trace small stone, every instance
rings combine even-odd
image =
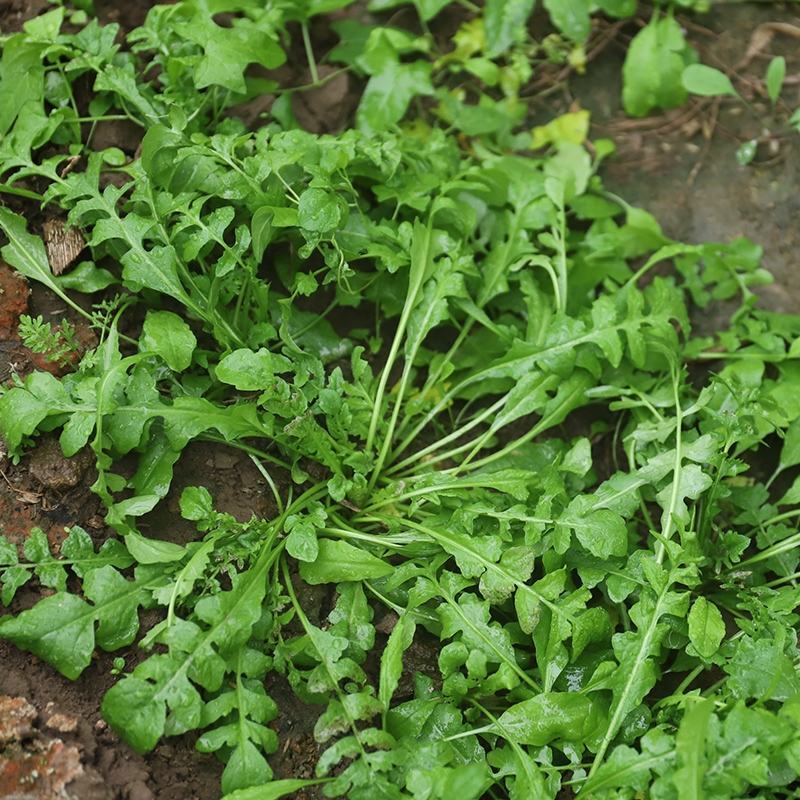
[[[51,729],[64,733],[69,733],[73,732],[77,729],[78,723],[77,718],[68,715],[57,713],[51,716],[47,719],[46,726]]]
[[[60,490],[71,488],[78,485],[86,470],[86,460],[78,457],[68,459],[63,456],[60,446],[55,440],[44,440],[31,456],[29,470],[31,475],[46,488]]]
[[[61,740],[50,740],[44,749],[37,752],[21,752],[14,750],[3,751],[8,755],[0,758],[0,797],[10,798],[19,797],[34,800],[53,800],[64,796],[64,788],[84,772],[80,759],[79,751],[74,747],[66,747]]]

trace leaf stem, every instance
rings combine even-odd
[[[409,271],[409,286],[400,319],[398,323],[390,350],[377,389],[366,442],[366,449],[369,453],[373,446],[379,419],[383,410],[383,401],[391,370],[397,357],[412,311],[417,302],[418,296],[424,280],[426,268],[430,256],[433,210],[426,225],[416,224]],[[383,443],[371,476],[369,487],[373,488],[382,468],[390,447],[402,400],[402,396],[408,381],[409,371],[404,370],[403,377],[387,432],[384,437]]]
[[[500,410],[506,401],[505,395],[472,418],[466,423],[457,429],[421,450],[415,452],[402,461],[394,465],[391,469],[387,471],[387,475],[392,475],[425,458],[447,444],[460,438]],[[448,451],[448,453],[458,452],[472,444],[476,439],[454,450]],[[436,459],[437,462],[445,459],[448,454]]]
[[[740,570],[743,567],[747,567],[761,562],[773,557],[796,549],[800,543],[800,533],[796,533],[778,542],[746,560],[739,562],[731,572]]]
[[[0,193],[2,193],[17,196],[41,202],[44,202],[44,196],[33,191],[16,187],[8,183],[0,182]]]
[[[309,33],[307,22],[303,21],[301,25],[302,36],[303,42],[312,82],[312,86],[318,84],[319,80],[319,75],[316,60],[314,55]]]
[[[279,514],[283,514],[284,510],[284,506],[283,501],[271,476],[258,458],[252,453],[248,453],[249,457],[267,483],[274,497]]]

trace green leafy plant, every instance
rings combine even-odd
[[[683,86],[689,93],[707,97],[731,97],[739,101],[759,122],[763,122],[763,116],[747,101],[740,95],[727,75],[719,70],[705,65],[695,64],[686,68],[682,77]],[[786,65],[784,57],[775,57],[769,62],[764,78],[764,86],[773,111],[772,127],[774,132],[767,131],[762,137],[746,141],[737,150],[736,157],[739,164],[745,166],[753,161],[757,153],[758,145],[763,142],[770,141],[781,133],[781,126],[777,124],[776,106],[779,100],[786,74]],[[797,111],[788,120],[790,128],[797,128]]]
[[[693,63],[697,58],[696,52],[688,45],[679,24],[672,15],[662,16],[655,12],[649,23],[633,39],[627,52],[623,72],[623,102],[626,112],[633,116],[644,116],[655,109],[672,109],[685,103],[689,87],[681,81],[682,75],[690,75],[710,68]]]
[[[295,127],[284,101],[253,131],[235,114],[237,105],[266,88],[256,69],[280,62],[296,29],[312,66],[309,18],[345,3],[224,4],[231,25],[221,26],[189,1],[155,8],[125,43],[94,22],[75,34],[62,33],[59,8],[7,40],[5,54],[21,49],[28,63],[26,102],[11,88],[0,166],[5,184],[60,208],[85,237],[92,259],[70,288],[51,277],[43,247],[19,213],[0,207],[4,260],[74,304],[97,330],[99,344],[64,378],[37,371],[1,390],[0,428],[11,458],[19,458],[41,433],[56,433],[66,456],[90,448],[111,537],[97,550],[77,526],[54,554],[42,532],[33,533],[22,551],[0,538],[2,604],[32,578],[56,592],[25,611],[0,617],[0,636],[46,660],[70,679],[83,673],[96,647],[117,652],[138,639],[140,608],[156,610],[159,621],[137,640],[147,657],[113,662],[117,680],[102,699],[103,716],[133,749],[147,753],[165,736],[198,731],[197,747],[225,762],[221,790],[229,800],[280,797],[315,784],[327,795],[353,798],[554,798],[567,791],[585,798],[791,796],[800,773],[800,683],[797,641],[797,479],[800,460],[799,317],[761,311],[754,289],[770,281],[752,242],[689,245],[669,240],[653,217],[605,191],[598,170],[611,145],[587,140],[581,116],[538,130],[539,155],[522,154],[532,139],[515,135],[513,91],[499,122],[480,128],[459,103],[421,110],[411,123],[399,124],[417,95],[441,96],[425,36],[378,26],[339,58],[368,76],[354,131],[318,136]],[[141,519],[167,497],[182,450],[193,440],[229,445],[254,462],[274,502],[275,514],[242,522],[216,508],[208,489],[193,485],[180,494],[180,512],[198,534],[184,546],[143,532]],[[273,778],[268,756],[280,745],[271,723],[281,709],[266,687],[277,672],[300,700],[320,708],[313,736],[323,748],[314,777]],[[491,74],[482,57],[519,40],[531,4],[485,4],[483,42],[461,30],[461,66]],[[119,115],[142,125],[143,141],[135,156],[86,147],[81,126]],[[65,88],[80,74],[94,80],[93,120],[83,123]],[[545,6],[578,39],[593,3]],[[692,321],[722,302],[733,312],[721,330],[698,337]],[[411,646],[428,642],[436,672],[409,670]],[[80,288],[104,293],[88,312],[67,293]],[[331,587],[329,607],[308,603],[308,588]],[[607,13],[631,14],[628,3],[597,3]],[[762,465],[782,439],[778,464],[764,474]],[[428,20],[445,4],[417,3]],[[67,75],[56,94],[47,75]]]

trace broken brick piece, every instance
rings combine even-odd
[[[37,711],[25,698],[0,695],[0,746],[8,743],[21,741],[31,734],[34,722],[37,716]]]
[[[0,261],[0,339],[6,339],[15,332],[18,319],[20,315],[27,312],[30,290],[26,280],[4,263]]]
[[[51,800],[62,797],[66,786],[84,773],[78,749],[72,746],[67,746],[60,740],[56,739],[48,742],[40,752],[29,752],[9,747],[0,758],[0,797],[24,798],[26,800]]]

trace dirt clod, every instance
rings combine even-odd
[[[0,5],[0,27],[4,34],[12,33],[20,31],[24,22],[40,13],[48,7],[48,0],[4,0]]]
[[[56,713],[49,717],[44,725],[48,728],[63,733],[71,733],[76,731],[78,726],[78,721],[75,717],[60,713]]]
[[[145,757],[133,753],[99,718],[97,703],[109,686],[109,672],[112,655],[103,654],[81,682],[71,682],[57,675],[44,664],[0,640],[0,725],[10,722],[10,715],[3,710],[8,707],[21,710],[25,723],[18,732],[21,740],[0,741],[0,799],[13,800],[218,800],[220,793],[219,774],[222,767],[215,758],[196,752],[193,739],[188,736],[173,738]],[[50,722],[55,722],[63,729],[55,732]]]
[[[128,788],[126,795],[126,800],[153,800],[154,796],[152,792],[143,781],[137,781]]]
[[[292,97],[292,109],[299,123],[306,129],[316,133],[326,133],[337,132],[345,126],[357,103],[358,97],[351,90],[349,75],[324,65],[320,70],[321,85],[303,92],[297,92]]]
[[[128,120],[108,120],[97,123],[91,143],[94,150],[101,151],[111,147],[116,147],[129,154],[133,155],[141,143],[142,137],[142,130],[139,126]]]
[[[0,697],[0,744],[21,741],[30,735],[37,713],[35,708],[23,697],[10,697],[5,695]]]
[[[53,440],[45,440],[31,455],[29,466],[29,472],[42,486],[49,489],[62,490],[78,486],[88,466],[87,459],[82,457],[70,458],[65,458],[57,441]]]
[[[4,481],[0,486],[0,534],[15,544],[22,544],[28,536],[32,528],[38,526],[44,528],[46,524],[41,524],[36,506],[40,499],[33,493],[7,486]]]
[[[0,797],[24,800],[76,800],[79,796],[67,791],[68,785],[84,774],[78,749],[73,746],[66,746],[60,739],[54,739],[44,743],[37,742],[28,749],[13,748],[5,750],[0,759]]]

